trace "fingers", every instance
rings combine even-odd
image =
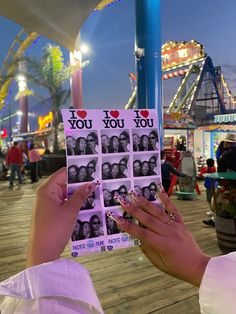
[[[132,192],[130,194],[132,203],[137,207],[141,208],[153,216],[158,218],[161,220],[165,220],[165,216],[166,216],[164,209],[162,206],[155,203],[152,203],[142,196],[138,196],[136,193]]]
[[[165,192],[163,187],[159,184],[156,186],[158,187],[158,191],[157,193],[158,197],[164,206],[164,207],[168,212],[173,213],[176,215],[176,220],[178,221],[182,221],[182,220],[181,216],[179,212],[171,200]]]
[[[94,192],[98,185],[97,183],[88,183],[79,187],[73,194],[70,198],[70,199],[66,201],[63,205],[63,209],[69,210],[74,214],[78,214],[79,209],[80,209],[88,197],[92,192]]]
[[[138,239],[143,243],[148,245],[153,244],[150,246],[154,247],[153,246],[157,247],[161,244],[162,238],[164,241],[164,237],[155,233],[150,230],[137,225],[116,214],[110,212],[108,215],[111,218],[116,222],[118,227],[122,230],[130,234],[134,237]]]
[[[168,233],[171,225],[166,223],[168,223],[170,219],[167,214],[163,211],[163,218],[161,219],[154,216],[137,207],[130,203],[125,200],[119,199],[119,201],[121,204],[124,211],[129,213],[132,217],[136,218],[139,222],[150,230],[158,234],[162,234],[163,235]]]

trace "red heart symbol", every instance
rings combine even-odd
[[[112,117],[116,119],[117,118],[119,117],[119,111],[115,110],[111,110],[110,113]]]
[[[147,110],[141,110],[140,113],[144,118],[147,118],[149,115],[149,111]]]
[[[87,112],[83,110],[78,110],[77,113],[78,116],[83,119],[87,116]]]

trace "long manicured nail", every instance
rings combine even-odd
[[[162,183],[158,183],[157,186],[157,192],[160,193],[165,193],[165,191],[162,185],[160,184]]]
[[[93,192],[96,190],[100,183],[99,181],[95,182],[94,182],[87,184],[86,189],[85,187],[86,192],[92,193]]]
[[[126,207],[130,206],[131,204],[127,198],[124,198],[122,197],[118,194],[117,193],[114,197],[114,199],[118,201],[120,204]]]
[[[132,198],[137,198],[138,196],[132,189],[129,193]]]
[[[112,212],[108,212],[107,215],[109,217],[117,223],[120,224],[122,224],[126,221],[123,217],[116,214]]]

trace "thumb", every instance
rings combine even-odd
[[[89,183],[81,186],[76,190],[69,200],[66,201],[63,205],[64,209],[67,210],[71,211],[73,213],[78,213],[80,208],[82,207],[84,203],[87,199],[89,195],[93,192],[94,192],[97,187],[97,183]]]

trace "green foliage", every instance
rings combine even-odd
[[[218,190],[218,196],[216,200],[216,210],[219,216],[226,218],[235,218],[236,220],[236,183],[232,180],[219,180],[219,184],[220,186]]]
[[[44,79],[48,84],[51,88],[51,89],[55,91],[56,89],[61,87],[62,82],[67,78],[69,78],[65,76],[66,71],[65,69],[63,56],[61,51],[59,47],[57,46],[53,46],[49,45],[44,48],[43,52],[42,61],[42,75]]]
[[[65,104],[69,97],[71,91],[63,89],[63,82],[69,78],[72,72],[72,67],[65,65],[62,52],[59,46],[53,46],[49,43],[43,50],[41,59],[30,57],[22,57],[18,58],[17,62],[22,61],[27,61],[27,73],[22,73],[29,82],[47,89],[49,93],[51,101],[53,115],[54,117],[53,123],[54,131],[54,152],[58,152],[57,130],[60,118],[60,114],[59,109]]]

